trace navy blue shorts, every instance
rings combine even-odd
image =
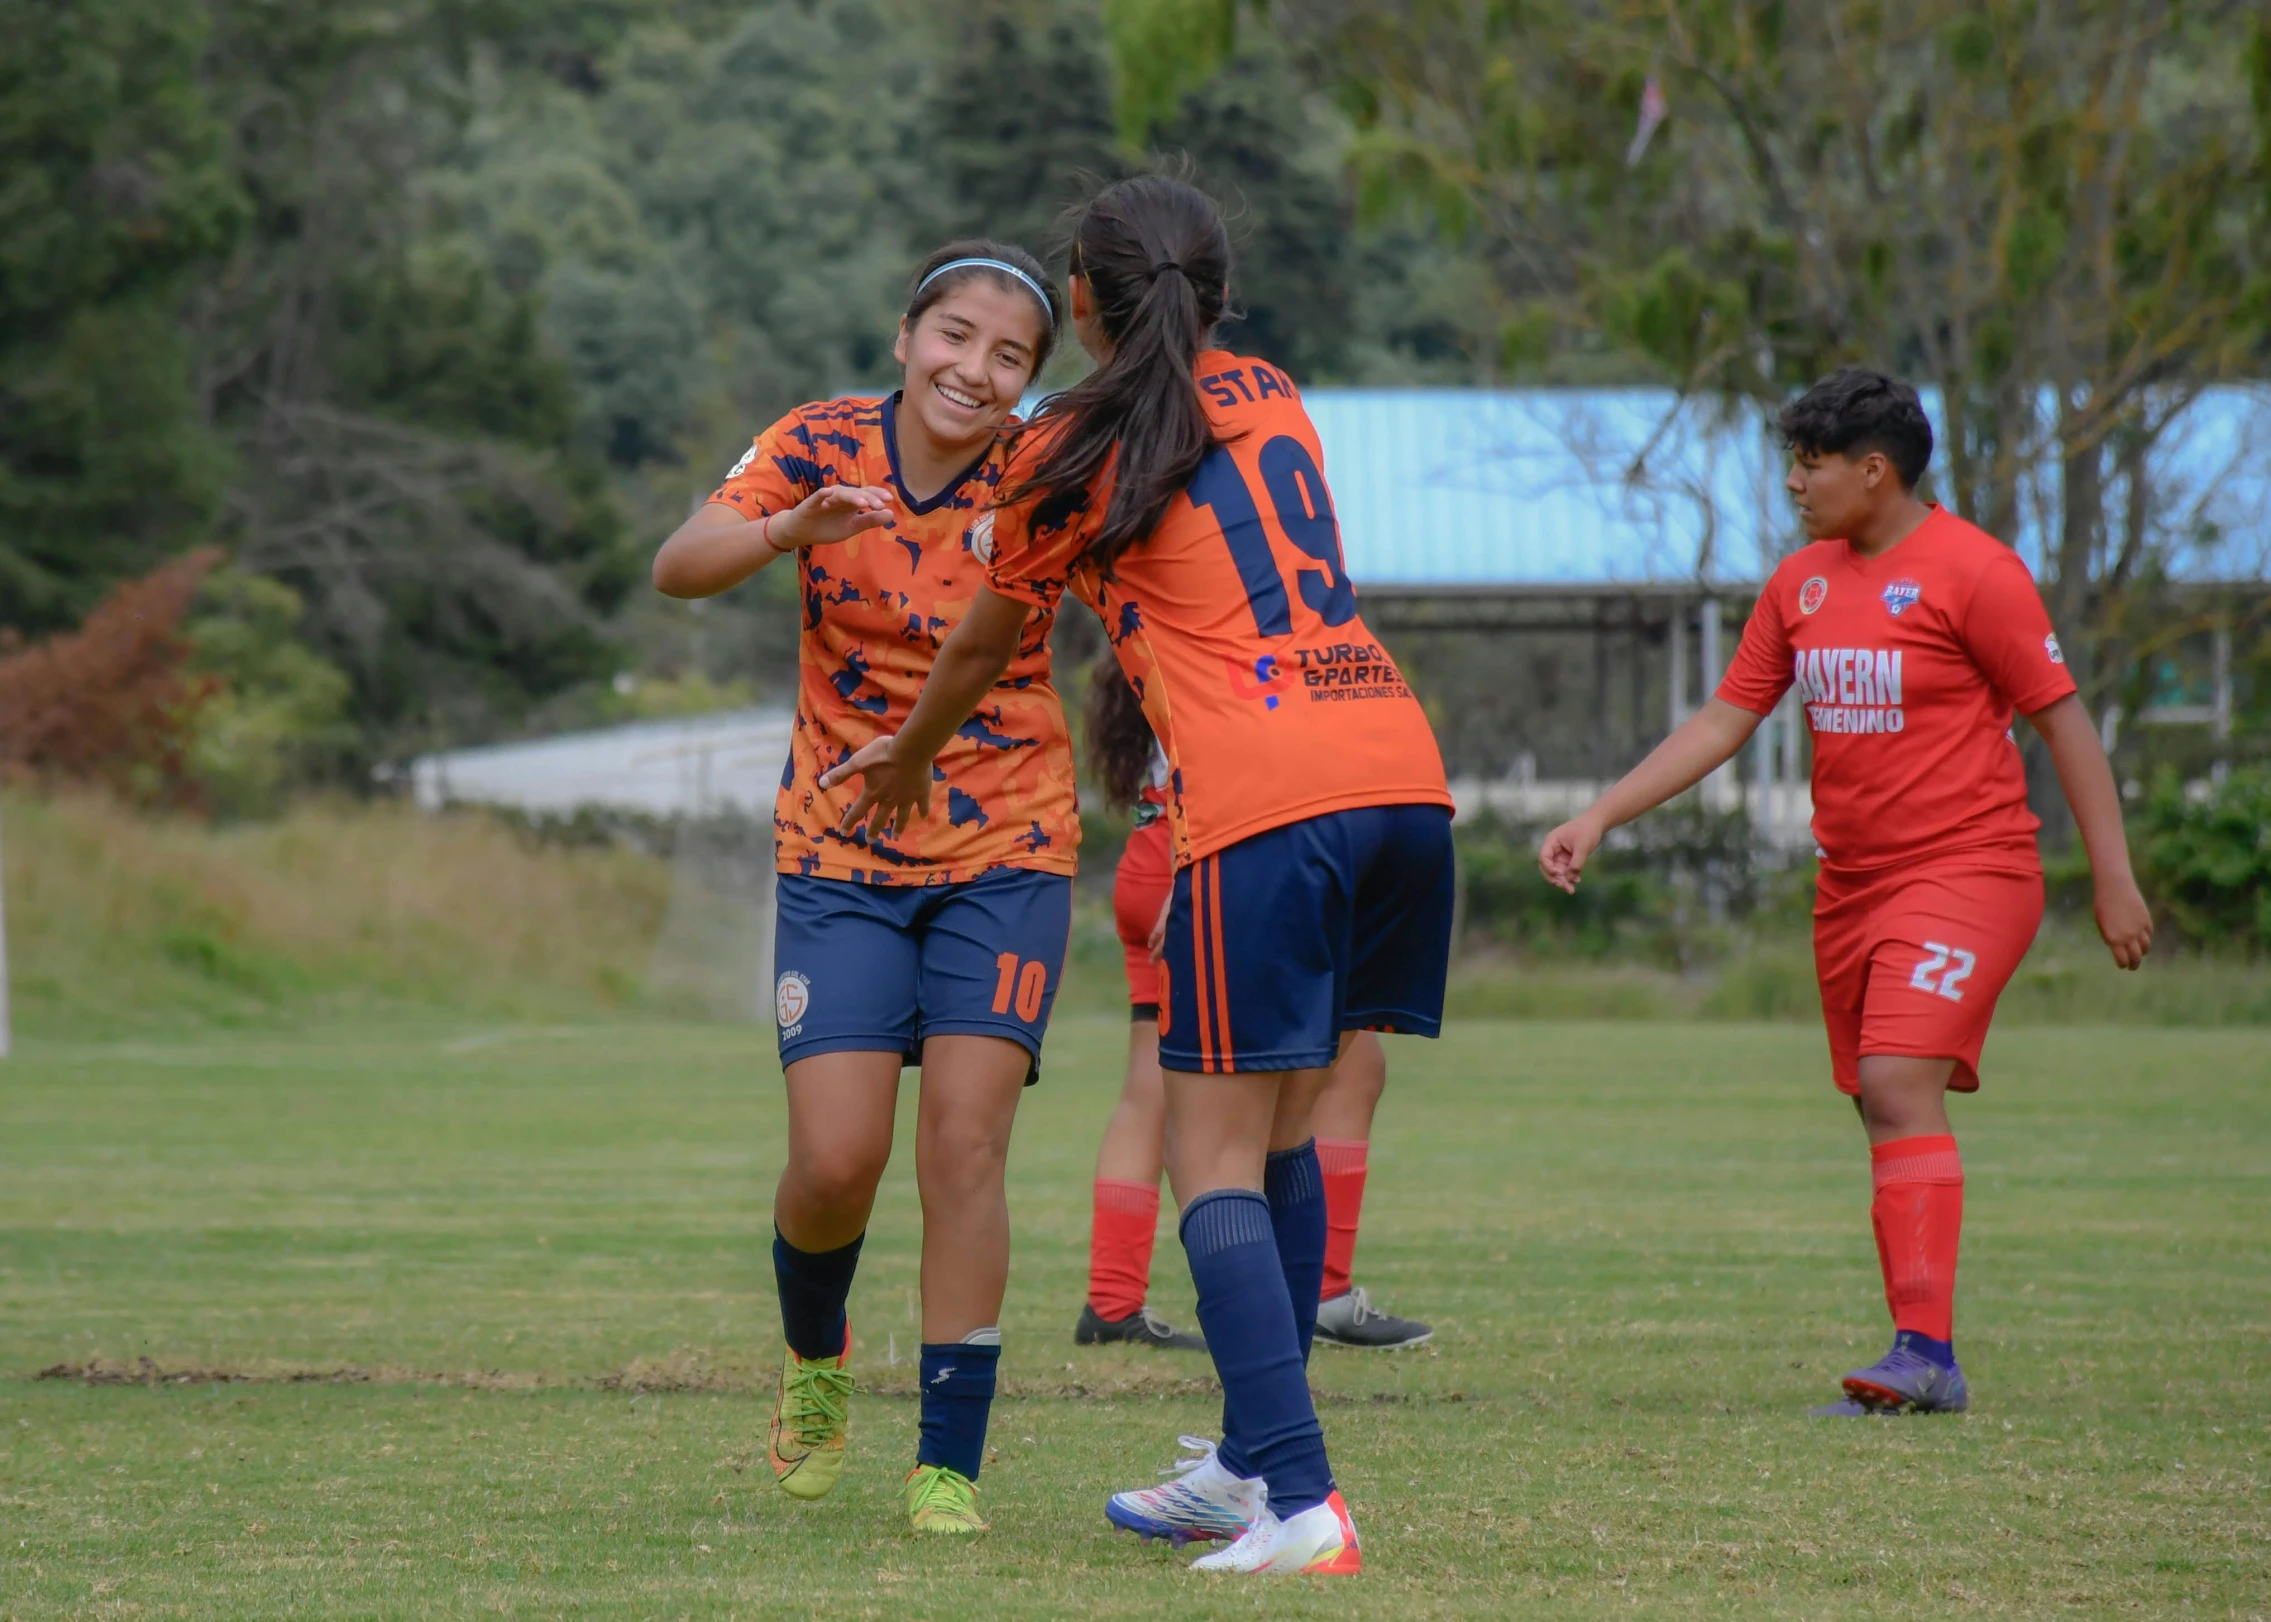
[[[777,877],[776,1002],[781,1063],[841,1050],[897,1052],[917,1064],[926,1036],[976,1033],[1016,1041],[1037,1059],[1067,952],[1073,881],[1064,875],[1004,867],[952,886],[891,886],[792,874]]]
[[[1160,1059],[1165,1068],[1188,1072],[1271,1071],[1331,1065],[1343,1032],[1364,1029],[1436,1036],[1440,1031],[1455,893],[1449,809],[1429,804],[1348,809],[1299,821],[1248,838],[1178,871],[1166,932],[1160,1007]]]

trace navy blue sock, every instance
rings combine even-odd
[[[1321,1169],[1313,1138],[1294,1148],[1270,1153],[1266,1159],[1264,1191],[1270,1207],[1273,1229],[1304,1361],[1310,1353],[1321,1294],[1328,1229]]]
[[[1184,1210],[1180,1231],[1197,1291],[1198,1316],[1225,1393],[1226,1422],[1234,1415],[1241,1474],[1259,1474],[1268,1484],[1270,1508],[1287,1518],[1325,1501],[1333,1483],[1300,1349],[1299,1334],[1272,1226],[1270,1206],[1263,1196],[1250,1190],[1224,1189],[1199,1196]]]
[[[1942,1368],[1953,1369],[1957,1367],[1952,1342],[1935,1339],[1914,1331],[1898,1330],[1894,1342],[1896,1348],[1906,1347]]]
[[[991,1403],[995,1394],[1000,1347],[996,1330],[990,1343],[922,1344],[920,1351],[920,1415],[918,1464],[944,1466],[975,1482],[982,1466]]]
[[[834,1358],[846,1351],[848,1326],[845,1308],[865,1233],[836,1250],[809,1253],[790,1244],[776,1227],[773,1256],[786,1343],[801,1359]]]
[[[1281,1270],[1284,1276],[1304,1364],[1309,1357],[1321,1291],[1327,1238],[1326,1208],[1320,1167],[1313,1139],[1295,1148],[1271,1153],[1266,1159],[1264,1183]],[[1220,1462],[1234,1474],[1245,1478],[1253,1473],[1226,1399]]]

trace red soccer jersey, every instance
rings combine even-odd
[[[799,695],[789,764],[775,805],[778,870],[882,884],[952,884],[1002,866],[1069,874],[1075,870],[1079,835],[1072,756],[1061,704],[1051,684],[1050,615],[1029,622],[1017,656],[985,702],[940,753],[931,814],[886,842],[838,832],[838,818],[861,788],[857,780],[823,792],[816,779],[866,743],[902,727],[946,637],[972,604],[985,575],[971,535],[1001,475],[1002,454],[995,450],[926,502],[915,503],[898,481],[890,399],[848,398],[802,406],[762,434],[712,498],[749,517],[785,510],[828,483],[889,488],[899,501],[892,526],[800,551]]]
[[[1278,826],[1347,808],[1412,803],[1452,805],[1429,722],[1390,657],[1362,622],[1345,568],[1316,433],[1290,380],[1268,363],[1209,350],[1195,367],[1208,415],[1221,440],[1151,534],[1122,555],[1109,582],[1078,557],[1106,510],[1108,491],[1095,491],[1070,514],[1038,517],[1034,501],[996,508],[990,539],[994,590],[1050,610],[1068,589],[1097,611],[1169,763],[1170,814],[1179,865]],[[1035,433],[1021,447],[1003,483],[1013,490],[1046,443]]]
[[[1917,530],[1879,557],[1865,560],[1842,539],[1813,543],[1783,561],[1765,586],[1717,696],[1733,705],[1766,714],[1796,685],[1813,735],[1813,830],[1827,866],[1857,873],[1961,853],[1985,865],[2034,869],[2039,861],[2019,750],[2011,731],[2014,709],[2030,715],[2077,691],[2031,574],[2012,549],[1937,506]]]

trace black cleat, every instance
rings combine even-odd
[[[1091,1305],[1085,1303],[1074,1333],[1077,1345],[1098,1345],[1120,1343],[1140,1344],[1169,1349],[1205,1351],[1205,1343],[1201,1335],[1177,1330],[1146,1306],[1120,1320],[1104,1320]]]

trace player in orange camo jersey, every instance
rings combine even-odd
[[[1343,1044],[1364,1027],[1432,1035],[1439,1029],[1453,894],[1449,796],[1430,727],[1394,662],[1364,625],[1345,569],[1317,437],[1291,381],[1275,365],[1206,347],[1227,303],[1231,252],[1218,210],[1190,185],[1148,175],[1106,187],[1080,213],[1068,267],[1075,327],[1098,370],[1047,405],[1021,442],[990,529],[990,585],[942,651],[921,699],[895,738],[870,745],[829,779],[866,775],[854,812],[889,830],[929,806],[931,758],[1014,650],[1031,613],[1053,609],[1068,589],[1096,610],[1169,762],[1169,810],[1178,870],[1166,925],[1160,1048],[1167,1098],[1165,1149],[1206,1340],[1225,1390],[1225,1438],[1165,1493],[1116,1494],[1107,1515],[1144,1535],[1238,1538],[1199,1564],[1209,1570],[1353,1572],[1362,1564],[1354,1529],[1331,1474],[1305,1375],[1327,1234],[1310,1111]]]
[[[1787,482],[1812,543],[1781,562],[1765,586],[1719,693],[1583,815],[1548,835],[1539,857],[1546,878],[1572,892],[1605,833],[1686,789],[1731,758],[1794,685],[1813,733],[1814,831],[1821,857],[1814,946],[1837,1087],[1854,1097],[1872,1149],[1874,1230],[1896,1341],[1884,1360],[1844,1377],[1845,1398],[1817,1415],[1963,1410],[1969,1397],[1951,1339],[1964,1178],[1944,1095],[1978,1088],[1981,1051],[1997,998],[2034,938],[2044,909],[2041,867],[2011,715],[2022,712],[2047,743],[2093,867],[2098,927],[2120,968],[2136,969],[2151,945],[2151,918],[2133,880],[2113,776],[2029,572],[2013,550],[1914,493],[1932,454],[1931,429],[1913,388],[1852,368],[1822,381],[1782,412],[1779,429],[1794,458]]]
[[[838,826],[850,794],[829,791],[822,772],[904,721],[943,641],[984,587],[972,532],[1004,471],[1001,431],[1054,344],[1060,312],[1041,266],[1019,248],[972,240],[936,251],[918,272],[896,344],[905,386],[889,398],[848,398],[802,406],[761,434],[712,499],[665,544],[655,562],[656,585],[674,596],[710,596],[786,555],[796,557],[802,605],[796,728],[775,811],[778,881],[776,1008],[789,1109],[789,1156],[776,1193],[774,1258],[787,1346],[771,1459],[783,1489],[807,1499],[825,1493],[841,1471],[849,1385],[846,1299],[891,1138],[902,1065],[922,1064],[916,1152],[923,1212],[921,1441],[906,1497],[918,1530],[977,1531],[975,1492],[995,1374],[1009,1246],[1003,1167],[1015,1108],[1035,1069],[1067,942],[1078,829],[1070,743],[1051,677],[1048,616],[1035,616],[970,718],[937,754],[945,815],[886,840]]]
[[[1130,1039],[1123,1086],[1099,1147],[1093,1191],[1088,1293],[1074,1331],[1077,1344],[1133,1343],[1203,1351],[1203,1339],[1174,1329],[1147,1305],[1164,1151],[1165,1096],[1159,1054],[1160,975],[1151,942],[1174,889],[1173,847],[1167,820],[1167,765],[1133,692],[1108,660],[1090,669],[1085,735],[1092,773],[1107,806],[1137,814],[1115,871],[1113,899],[1130,1000]],[[1396,1351],[1427,1343],[1430,1326],[1379,1310],[1351,1274],[1365,1187],[1372,1120],[1386,1082],[1386,1063],[1379,1036],[1363,1030],[1338,1058],[1312,1115],[1328,1222],[1316,1339],[1327,1344]]]

